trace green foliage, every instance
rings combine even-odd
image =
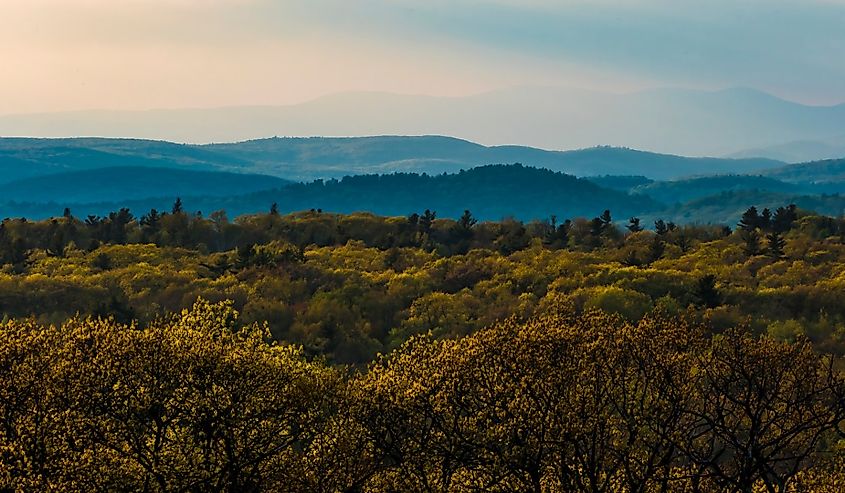
[[[818,349],[845,354],[845,311],[839,297],[845,270],[844,222],[840,219],[803,215],[778,234],[781,253],[774,256],[759,238],[760,229],[725,234],[722,228],[664,225],[661,231],[623,234],[605,213],[598,217],[598,236],[593,235],[591,221],[577,218],[559,223],[557,218],[527,224],[516,220],[473,223],[470,214],[464,224],[439,218],[432,210],[408,217],[380,217],[365,213],[345,216],[316,212],[246,216],[231,222],[220,210],[207,219],[194,215],[151,212],[138,220],[125,210],[83,222],[71,217],[39,222],[7,219],[0,226],[0,311],[11,320],[33,317],[44,323],[60,324],[77,314],[111,316],[121,321],[146,323],[191,306],[196,299],[232,300],[248,322],[268,322],[272,336],[279,341],[303,345],[307,352],[337,362],[363,365],[376,354],[398,346],[413,335],[431,332],[437,337],[460,337],[512,316],[523,318],[542,313],[561,297],[574,301],[576,309],[600,309],[636,321],[654,310],[691,313],[719,332],[748,319],[754,331],[761,334],[779,322],[795,320]],[[748,235],[757,235],[757,255],[748,257]],[[772,233],[777,217],[790,215],[788,207],[772,215]]]
[[[301,347],[270,343],[266,326],[242,323],[232,303],[199,301],[193,307],[145,326],[127,326],[109,319],[73,318],[61,326],[11,321],[0,323],[0,488],[7,491],[289,491],[293,492],[510,491],[700,491],[835,491],[842,483],[842,460],[832,445],[845,412],[842,399],[845,382],[834,368],[834,360],[815,353],[805,339],[784,343],[736,329],[714,338],[687,317],[649,316],[635,324],[597,311],[579,315],[567,303],[556,303],[548,314],[521,322],[511,319],[460,338],[436,340],[427,335],[414,337],[387,356],[379,357],[363,372],[345,372],[306,357]]]
[[[587,309],[598,309],[605,312],[618,315],[628,320],[639,320],[653,308],[652,300],[648,295],[635,291],[612,286],[608,287],[593,288],[585,293],[587,297],[584,306]]]

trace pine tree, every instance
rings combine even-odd
[[[775,212],[772,219],[772,230],[779,233],[783,233],[791,229],[792,225],[797,219],[796,207],[793,203],[786,207],[779,207]]]
[[[419,229],[422,234],[426,235],[430,234],[433,223],[436,218],[436,212],[426,209],[423,214],[419,219]]]
[[[602,214],[599,218],[605,228],[611,224],[612,222],[612,218],[610,210],[604,210]]]
[[[466,231],[472,230],[472,228],[478,221],[474,218],[469,210],[465,210],[458,222],[462,229]]]
[[[766,236],[768,246],[767,251],[768,255],[776,259],[783,258],[784,254],[784,249],[786,244],[785,240],[778,232],[774,231]]]
[[[741,231],[741,237],[744,243],[744,251],[749,257],[759,255],[760,253],[760,236],[756,229],[749,230],[743,229]]]
[[[745,231],[752,231],[756,229],[760,226],[761,219],[757,210],[755,206],[750,206],[742,215],[741,219],[737,225],[741,229]]]
[[[699,278],[695,287],[694,294],[700,306],[710,308],[714,308],[721,303],[721,297],[716,285],[716,277],[711,274]]]
[[[760,216],[759,222],[758,226],[764,230],[770,230],[772,223],[772,213],[768,208],[764,208]]]

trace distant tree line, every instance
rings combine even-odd
[[[28,250],[39,249],[59,257],[69,247],[92,251],[102,244],[153,244],[164,247],[179,247],[206,252],[218,252],[281,240],[303,247],[341,245],[350,240],[358,240],[376,248],[419,247],[445,255],[462,254],[473,248],[495,249],[506,255],[526,248],[536,239],[549,248],[588,251],[604,247],[620,247],[623,243],[625,228],[630,233],[644,231],[638,218],[631,218],[626,228],[616,226],[608,209],[593,219],[573,218],[560,222],[556,216],[528,223],[510,218],[495,222],[479,222],[468,209],[456,220],[439,218],[434,210],[410,214],[406,217],[387,218],[364,213],[345,215],[326,213],[319,209],[281,216],[275,203],[271,205],[267,214],[245,215],[231,221],[223,209],[205,216],[199,211],[191,213],[185,210],[181,200],[177,199],[168,213],[153,209],[138,217],[125,207],[104,216],[91,215],[77,219],[67,207],[61,217],[33,222],[23,218],[3,220],[0,224],[0,263],[23,264]],[[709,241],[730,234],[730,229],[718,226],[677,226],[657,219],[653,228],[662,241],[675,241],[684,249],[690,241]],[[769,245],[777,245],[781,235],[797,217],[794,206],[790,206],[791,214],[788,219],[775,214]],[[768,231],[770,227],[755,222],[753,227]]]

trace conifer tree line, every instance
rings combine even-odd
[[[0,487],[5,491],[392,492],[396,491],[603,492],[841,491],[845,477],[841,422],[845,415],[845,384],[836,359],[816,353],[807,341],[784,342],[756,337],[740,327],[716,336],[684,317],[650,316],[635,324],[594,310],[578,315],[564,301],[525,323],[511,319],[462,338],[437,340],[420,335],[358,372],[306,358],[299,347],[271,342],[260,323],[241,328],[231,302],[211,303],[200,300],[192,308],[142,328],[101,319],[73,319],[61,327],[46,327],[30,321],[6,321],[0,328]]]
[[[535,238],[549,248],[585,250],[621,246],[626,235],[645,231],[639,218],[633,216],[623,229],[615,222],[609,209],[593,218],[572,218],[560,222],[556,216],[526,223],[508,217],[496,222],[480,223],[467,209],[458,220],[437,218],[437,211],[427,210],[400,218],[385,218],[364,213],[348,215],[325,213],[320,209],[285,215],[279,214],[277,204],[271,204],[268,213],[242,216],[231,221],[224,210],[215,211],[206,217],[199,211],[189,213],[178,197],[169,212],[154,209],[137,217],[126,207],[103,216],[75,217],[70,208],[65,208],[61,217],[33,222],[23,218],[7,218],[0,222],[0,263],[22,264],[29,250],[39,249],[55,256],[62,256],[68,247],[91,251],[104,244],[154,244],[158,246],[190,248],[204,252],[218,252],[281,240],[303,247],[310,245],[341,245],[350,240],[360,240],[376,248],[419,247],[447,255],[464,253],[473,248],[496,249],[503,253],[511,253],[528,247]],[[752,253],[770,251],[776,256],[782,249],[782,235],[787,232],[798,218],[796,206],[779,207],[774,214],[765,209],[761,215],[751,206],[737,226]],[[654,222],[653,231],[663,240],[670,238],[684,248],[693,240],[709,240],[732,234],[729,226],[681,226],[659,219]],[[768,251],[760,244],[766,240]]]

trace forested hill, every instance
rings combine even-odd
[[[281,213],[313,209],[342,213],[362,211],[391,216],[404,216],[412,212],[429,209],[437,212],[439,217],[459,218],[467,208],[477,217],[484,220],[498,220],[504,217],[513,217],[525,220],[540,219],[555,215],[560,217],[593,216],[607,208],[624,216],[658,211],[663,205],[646,196],[633,196],[621,191],[606,189],[584,179],[547,170],[516,165],[489,165],[453,174],[429,175],[408,173],[351,176],[338,180],[319,180],[305,184],[295,184],[276,189],[235,196],[219,197],[180,196],[186,210],[209,212],[223,208],[230,216],[267,211],[274,202]],[[138,214],[153,209],[168,210],[177,196],[163,194],[156,198],[116,201],[87,204],[54,201],[46,204],[0,203],[0,214],[7,217],[42,218],[60,214],[64,207],[70,207],[77,216],[83,217],[89,214],[102,215],[126,206]]]
[[[768,176],[777,179],[790,182],[801,183],[827,184],[834,183],[842,184],[845,180],[845,159],[832,159],[805,163],[792,164],[768,170],[763,173]]]
[[[628,195],[623,192],[603,188],[584,179],[561,173],[518,165],[489,165],[457,173],[433,176],[413,174],[367,175],[300,185],[293,185],[285,189],[277,198],[267,191],[254,194],[249,199],[266,202],[272,198],[284,211],[317,208],[339,212],[366,211],[386,215],[402,215],[415,210],[429,209],[436,210],[444,217],[460,217],[464,210],[469,209],[479,218],[493,220],[511,216],[527,220],[557,215],[561,217],[590,216],[608,207],[624,215],[656,210],[661,206],[649,197]]]
[[[292,182],[271,176],[238,173],[202,171],[136,166],[132,167],[116,167],[75,171],[18,180],[0,185],[0,196],[3,201],[70,204],[98,202],[118,202],[159,197],[198,196],[217,197],[230,196],[283,187]]]
[[[503,146],[489,147],[450,137],[430,136],[382,136],[353,138],[273,138],[228,144],[188,145],[149,140],[88,138],[66,139],[40,139],[14,138],[0,139],[0,183],[63,172],[110,167],[141,166],[263,174],[299,181],[334,178],[358,174],[381,174],[401,171],[433,174],[457,171],[487,164],[519,162],[579,176],[641,174],[653,179],[669,179],[705,173],[746,173],[781,166],[781,162],[763,159],[692,158],[638,151],[624,148],[600,147],[570,151],[552,151],[520,146]]]

